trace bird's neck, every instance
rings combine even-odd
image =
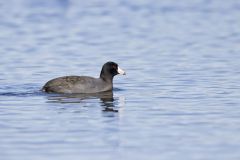
[[[102,70],[100,74],[100,78],[104,80],[104,81],[111,82],[112,84],[113,79],[113,75],[112,75],[109,73],[107,73]]]

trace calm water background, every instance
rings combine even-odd
[[[126,160],[164,160],[168,159],[175,160],[183,159],[188,160],[240,160],[240,2],[236,0],[200,0],[190,1],[166,0],[162,1],[148,0],[108,0],[104,1],[88,0],[0,0],[0,135],[0,160],[50,160],[54,159],[63,160],[68,159],[77,160],[81,159],[90,160],[94,159],[107,160],[117,159]],[[39,91],[42,85],[49,79],[65,75],[86,75],[98,77],[102,64],[109,60],[116,61],[127,72],[127,76],[117,76],[114,80],[113,98],[103,98],[99,96],[89,96],[83,97],[45,94]]]

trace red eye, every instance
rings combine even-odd
[[[116,65],[112,65],[113,68],[116,69],[117,69],[117,66]]]

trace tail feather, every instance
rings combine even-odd
[[[43,86],[41,90],[41,91],[46,92],[51,92],[50,89],[51,88],[47,86]]]

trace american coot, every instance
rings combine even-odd
[[[113,78],[115,75],[120,74],[125,75],[125,73],[123,70],[119,68],[117,63],[113,62],[108,62],[103,65],[99,78],[95,78],[86,76],[66,76],[53,79],[49,81],[43,86],[42,91],[44,91],[50,93],[96,93],[101,92],[108,91],[113,89]]]

